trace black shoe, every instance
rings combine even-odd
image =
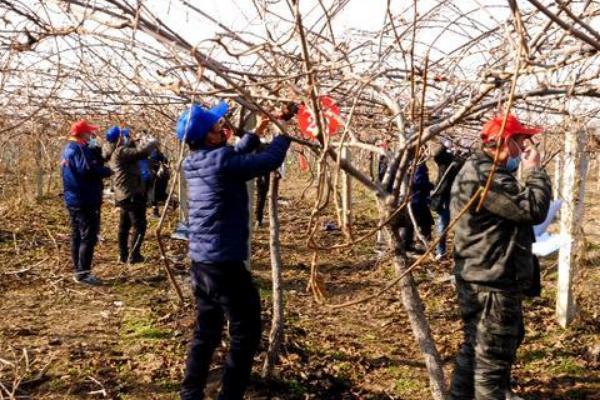
[[[80,275],[82,274],[77,274],[74,276],[74,280],[76,283],[85,284],[92,286],[98,286],[102,285],[102,281],[95,277],[94,275],[90,274]]]
[[[143,263],[145,260],[145,258],[140,254],[136,254],[131,257],[130,264]]]

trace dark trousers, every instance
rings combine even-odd
[[[189,350],[181,393],[181,400],[200,400],[204,398],[204,391],[213,354],[220,342],[225,318],[229,321],[230,349],[225,362],[218,400],[242,400],[248,383],[254,356],[260,343],[261,331],[260,298],[249,272],[241,262],[222,264],[206,264],[193,262],[191,270],[192,288],[196,298],[197,308],[196,325]]]
[[[265,207],[270,185],[270,174],[266,174],[258,177],[257,179],[256,194],[255,219],[260,226],[262,226],[264,218],[264,213]]]
[[[523,298],[520,294],[502,291],[485,291],[477,290],[467,283],[457,280],[458,299],[464,325],[464,341],[457,355],[451,386],[451,400],[504,400],[506,393],[510,388],[510,375],[517,349],[524,338],[524,331],[521,302]]]
[[[436,255],[445,255],[446,253],[447,235],[443,234],[449,224],[450,220],[450,212],[448,208],[444,208],[437,211],[438,217],[437,215],[436,225],[437,231],[440,236],[442,236],[436,248]]]
[[[133,259],[140,256],[140,251],[146,231],[147,226],[145,200],[130,202],[124,202],[119,204],[120,210],[119,233],[118,232],[119,251],[121,261],[127,261],[131,248],[131,255]],[[130,231],[133,226],[133,234],[130,239]]]
[[[90,273],[94,251],[94,248],[97,242],[97,237],[99,232],[100,222],[100,206],[95,207],[77,208],[68,208],[70,216],[71,230],[71,254],[75,272],[78,276],[84,276]]]

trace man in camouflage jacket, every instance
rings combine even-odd
[[[113,177],[116,204],[120,209],[120,215],[118,239],[119,247],[119,261],[125,263],[136,263],[143,262],[144,258],[141,254],[141,249],[147,227],[145,187],[139,162],[148,158],[157,145],[156,139],[152,138],[143,142],[134,141],[128,128],[121,129],[112,126],[106,136],[108,144],[105,149],[105,154],[110,160],[109,165],[114,172]],[[130,231],[133,226],[133,237],[130,238]]]
[[[500,140],[500,149],[497,168],[493,176],[491,187],[479,212],[476,211],[478,200],[460,219],[455,228],[454,255],[459,307],[464,325],[464,342],[457,355],[450,397],[455,400],[501,400],[510,399],[510,373],[517,349],[524,336],[522,301],[524,296],[539,295],[539,265],[532,251],[533,234],[532,225],[541,223],[546,217],[551,197],[550,179],[541,166],[540,156],[530,140],[540,129],[522,126],[514,116],[509,115],[504,131],[501,133],[502,115],[488,122],[482,132],[483,149],[473,152],[460,171],[452,187],[451,215],[458,215],[480,187],[484,187],[493,166],[496,149]],[[521,160],[527,175],[524,186],[520,185],[514,174]]]

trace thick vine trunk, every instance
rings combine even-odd
[[[408,316],[415,339],[424,358],[427,371],[429,376],[432,399],[437,400],[444,400],[446,396],[443,367],[442,362],[434,341],[428,321],[425,315],[425,308],[418,292],[412,274],[407,274],[400,282],[400,288],[403,305]],[[402,239],[400,237],[394,229],[388,226],[387,230],[388,244],[394,255],[394,265],[397,275],[401,275],[408,266]]]
[[[279,354],[283,338],[284,316],[284,308],[282,278],[282,265],[279,232],[278,203],[279,175],[277,172],[273,172],[270,177],[269,206],[270,247],[272,274],[272,300],[273,304],[271,328],[269,339],[269,345],[262,372],[263,377],[270,376]]]

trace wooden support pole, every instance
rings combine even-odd
[[[563,239],[559,254],[556,314],[560,325],[565,328],[569,325],[575,316],[576,310],[572,287],[574,271],[577,267],[577,254],[579,230],[583,220],[585,183],[588,164],[585,149],[587,135],[585,130],[581,128],[567,130],[565,137],[564,165],[562,169],[564,175],[562,181],[563,185],[562,190],[563,203],[560,221],[561,235]]]

